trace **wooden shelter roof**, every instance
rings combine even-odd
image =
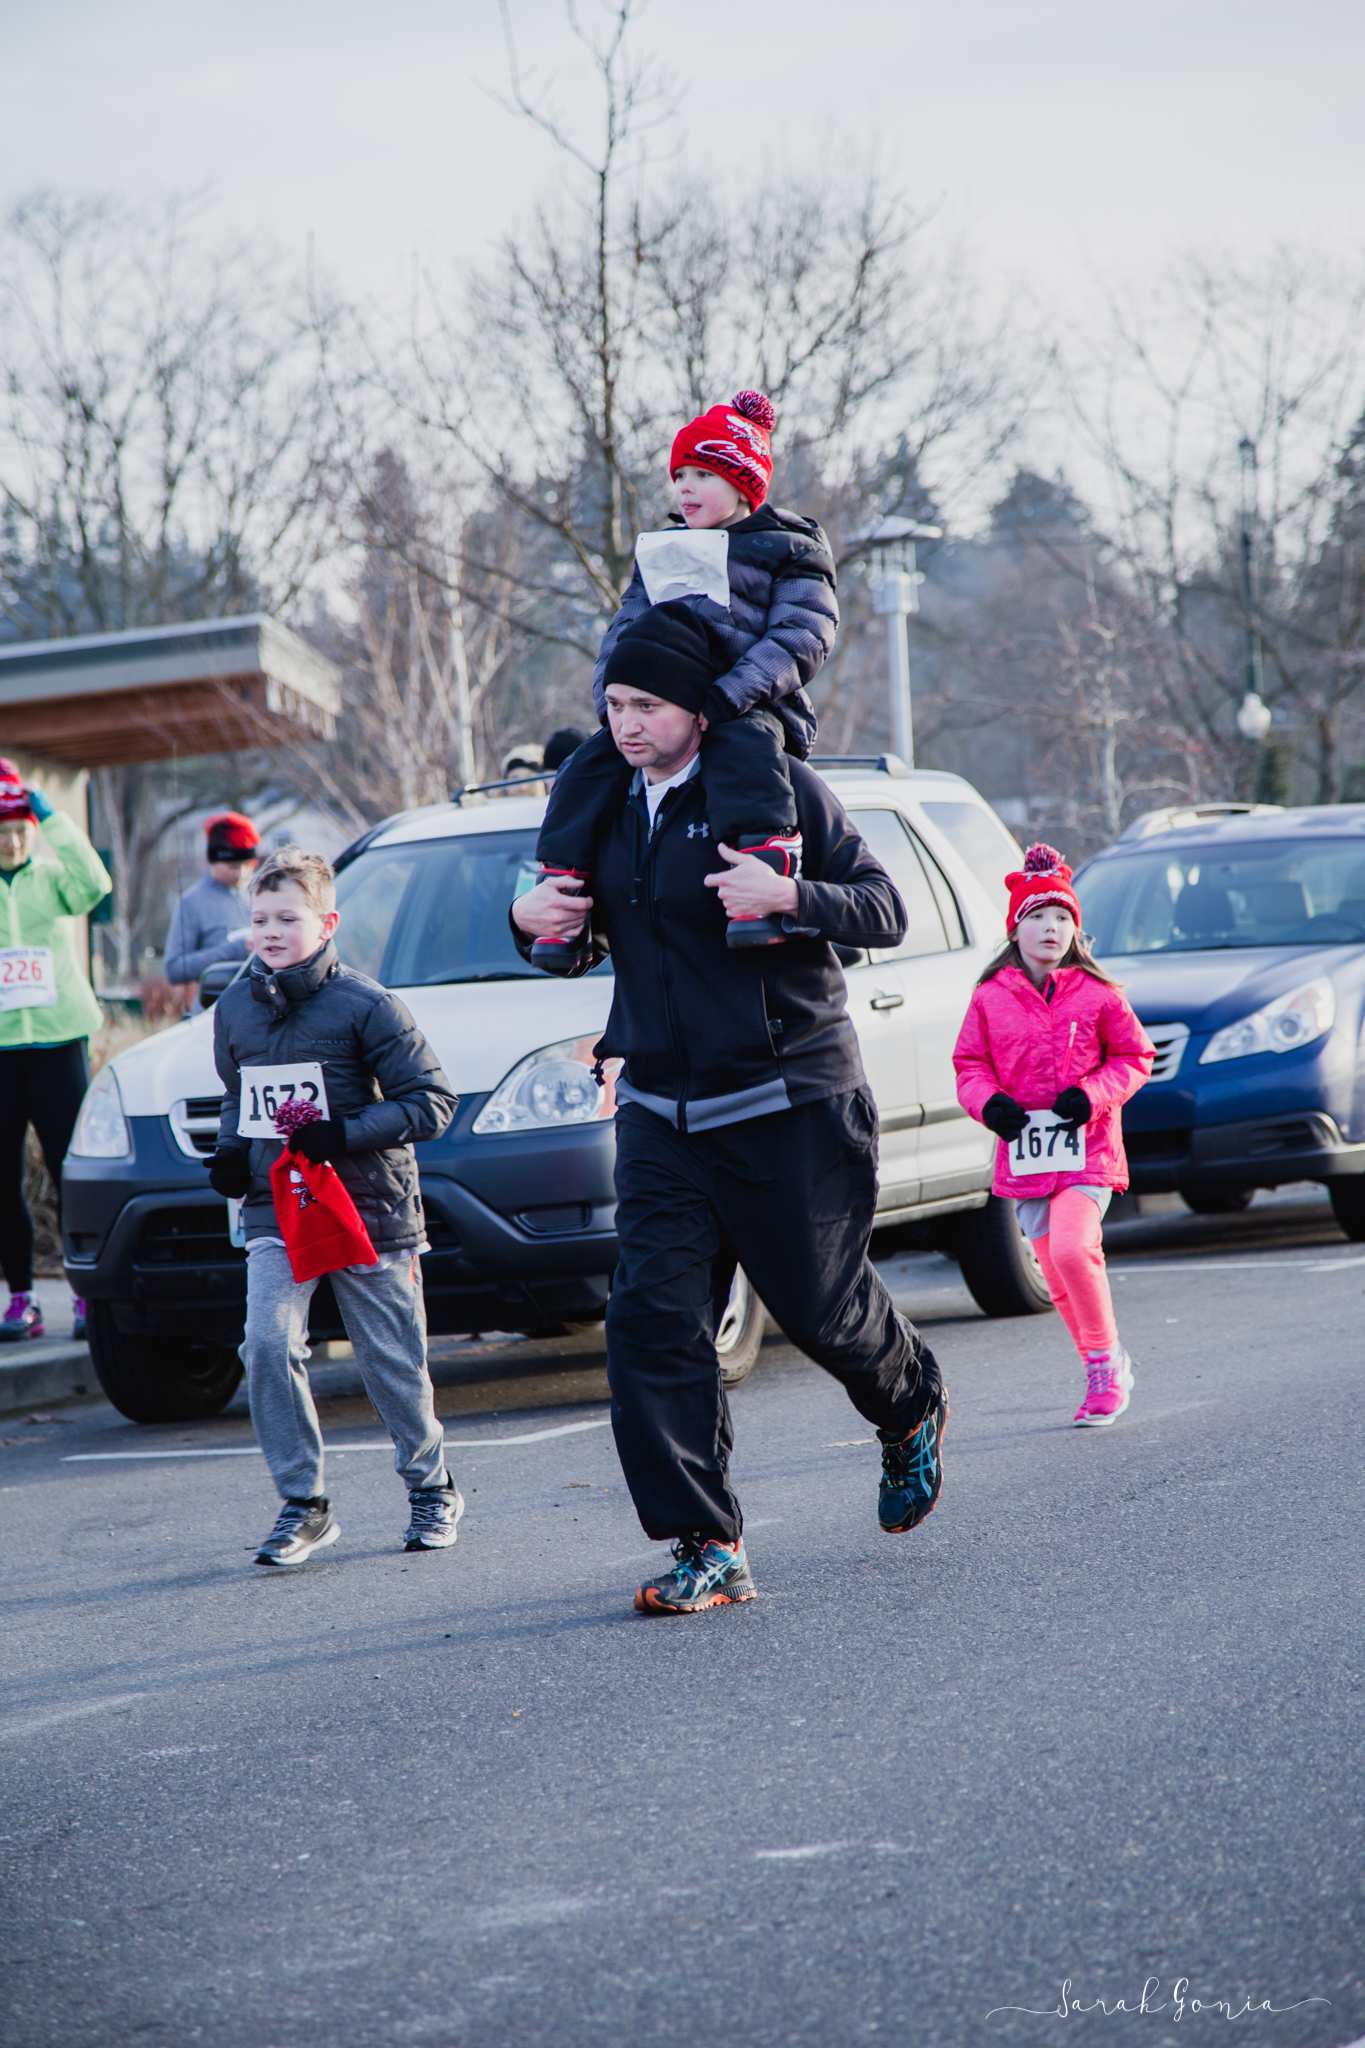
[[[264,614],[114,633],[0,646],[0,753],[12,745],[86,769],[275,745],[284,740],[333,738],[339,703],[339,670],[302,639]]]

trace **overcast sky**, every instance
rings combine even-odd
[[[989,272],[1031,275],[1054,306],[1073,302],[1085,260],[1127,271],[1189,242],[1258,246],[1277,234],[1357,253],[1365,145],[1359,88],[1365,73],[1365,7],[1356,0],[847,0],[655,0],[640,31],[686,88],[681,126],[690,160],[745,176],[770,163],[803,167],[827,152],[876,147],[903,187],[968,228]],[[6,82],[0,184],[6,202],[37,184],[141,194],[209,185],[224,221],[300,248],[311,231],[320,262],[350,288],[382,288],[408,270],[414,250],[429,264],[478,254],[552,175],[548,150],[479,89],[506,83],[506,63],[497,0],[85,0],[0,0]],[[565,31],[562,0],[510,0],[525,57],[560,68],[560,101],[581,105],[587,81]]]

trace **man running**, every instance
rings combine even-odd
[[[738,1262],[790,1340],[839,1380],[884,1447],[878,1519],[886,1532],[911,1530],[934,1509],[942,1485],[941,1440],[949,1409],[935,1358],[895,1307],[867,1252],[876,1199],[877,1109],[864,1077],[835,946],[895,948],[906,930],[901,899],[825,783],[800,761],[789,762],[803,844],[804,877],[798,881],[709,838],[702,703],[718,669],[701,621],[681,606],[659,606],[620,634],[604,679],[611,733],[636,776],[604,832],[589,899],[572,877],[548,876],[512,905],[513,932],[526,958],[536,938],[573,939],[589,915],[592,943],[579,971],[611,952],[616,994],[598,1056],[625,1060],[617,1086],[617,1229],[621,1248],[606,1319],[613,1430],[626,1479],[647,1535],[674,1541],[674,1568],[635,1594],[640,1613],[686,1613],[756,1597],[728,1470],[733,1431],[713,1338]],[[727,918],[778,918],[786,942],[736,952],[726,946]]]

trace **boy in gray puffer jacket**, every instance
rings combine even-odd
[[[606,724],[605,668],[621,632],[657,604],[684,599],[702,618],[721,670],[706,700],[702,771],[708,798],[708,825],[716,841],[756,856],[784,876],[800,877],[801,842],[785,755],[806,758],[815,737],[815,714],[807,690],[832,648],[839,621],[833,556],[817,522],[764,503],[772,471],[770,436],[776,418],[770,401],[758,392],[740,391],[731,405],[713,407],[679,431],[671,451],[679,542],[689,533],[708,537],[692,550],[672,548],[667,534],[640,535],[633,579],[601,645],[594,674],[594,700],[605,728],[573,753],[557,775],[536,850],[544,871],[590,880],[600,830],[627,795],[634,772],[617,750]],[[587,939],[536,941],[533,964],[562,975],[578,971]],[[787,936],[775,919],[758,917],[730,920],[726,940],[732,948],[771,944]]]
[[[425,1311],[418,1255],[426,1246],[413,1143],[439,1136],[451,1122],[458,1102],[430,1046],[401,1002],[379,984],[341,964],[332,939],[338,924],[333,873],[325,859],[288,846],[270,857],[252,879],[252,965],[220,998],[214,1010],[214,1056],[224,1093],[217,1148],[208,1164],[211,1184],[220,1195],[241,1201],[248,1256],[247,1323],[242,1350],[253,1424],[284,1507],[255,1559],[264,1566],[297,1565],[340,1533],[324,1490],[323,1443],[306,1370],[309,1306],[317,1281],[295,1282],[276,1211],[270,1174],[283,1149],[274,1118],[285,1102],[310,1103],[321,1115],[292,1131],[290,1152],[334,1166],[366,1226],[377,1260],[329,1275],[368,1396],[395,1443],[395,1464],[409,1491],[411,1515],[404,1546],[411,1552],[451,1546],[464,1503],[447,1470],[427,1364]]]

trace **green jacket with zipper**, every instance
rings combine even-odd
[[[99,1029],[104,1019],[101,1008],[78,960],[73,920],[94,908],[112,888],[111,879],[90,842],[72,820],[55,810],[40,828],[57,861],[31,860],[23,867],[0,876],[0,948],[50,946],[58,998],[56,1005],[0,1010],[0,1051],[23,1046],[59,1044],[82,1038]]]

